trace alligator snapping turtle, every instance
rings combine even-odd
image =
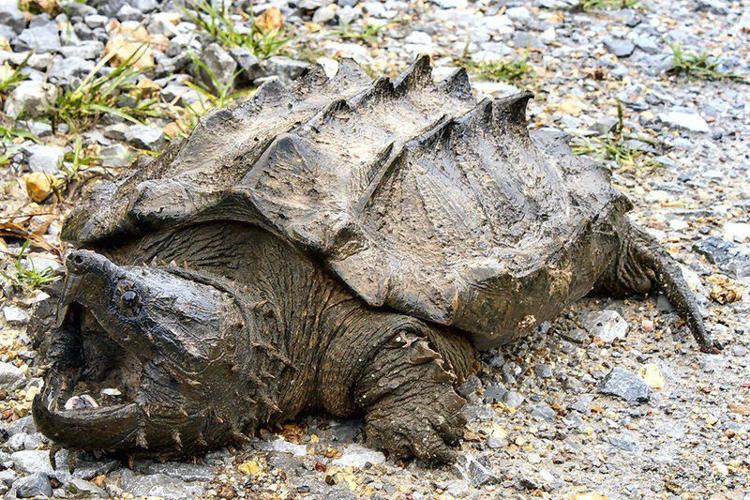
[[[269,80],[248,102],[212,113],[184,140],[121,182],[102,184],[67,221],[63,236],[80,248],[67,256],[67,274],[48,353],[50,367],[44,391],[34,400],[33,415],[40,430],[59,444],[77,448],[160,456],[192,454],[245,438],[261,425],[287,420],[305,411],[322,410],[336,416],[365,415],[367,442],[400,457],[414,456],[430,461],[450,461],[463,430],[462,399],[454,389],[475,367],[474,350],[495,347],[527,333],[591,291],[622,295],[664,291],[704,349],[715,349],[677,265],[650,237],[627,220],[628,200],[611,187],[606,170],[571,154],[565,143],[528,133],[524,114],[530,93],[476,102],[463,69],[435,85],[427,59],[422,57],[397,78],[371,81],[355,63],[344,60],[332,79],[316,67],[290,87]],[[119,388],[120,402],[92,407],[104,387]],[[73,401],[88,401],[90,407],[76,408]]]

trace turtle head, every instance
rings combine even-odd
[[[242,424],[236,393],[239,376],[235,367],[236,346],[245,327],[241,310],[227,289],[176,268],[162,268],[118,266],[103,256],[90,251],[76,251],[67,256],[64,289],[57,311],[58,328],[54,331],[48,355],[50,366],[43,392],[34,400],[33,415],[40,430],[50,438],[66,446],[90,450],[117,450],[146,455],[193,454],[220,444]]]

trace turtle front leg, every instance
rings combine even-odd
[[[463,433],[466,421],[461,412],[465,402],[454,389],[457,379],[456,370],[438,351],[441,344],[455,355],[456,363],[466,365],[466,361],[473,358],[471,348],[465,340],[445,335],[436,342],[428,338],[443,334],[436,332],[426,337],[409,331],[401,331],[385,344],[366,367],[354,389],[355,404],[365,411],[367,445],[386,450],[396,458],[416,457],[431,463],[450,463],[456,460],[456,452],[450,448],[457,444]]]
[[[702,315],[692,293],[687,284],[678,265],[669,253],[665,251],[655,239],[634,224],[626,223],[621,237],[619,250],[609,267],[596,283],[595,290],[608,292],[613,295],[621,297],[636,294],[644,294],[657,290],[661,290],[682,319],[686,321],[690,330],[703,352],[716,353],[721,349],[720,344],[711,338],[705,327]]]

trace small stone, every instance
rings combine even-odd
[[[222,47],[216,43],[212,43],[205,48],[201,55],[201,60],[207,69],[199,68],[195,68],[200,70],[200,76],[205,83],[218,91],[222,91],[233,87],[238,64],[232,56]]]
[[[724,239],[719,237],[712,236],[693,245],[693,249],[700,254],[704,255],[709,262],[716,265],[723,271],[729,275],[739,279],[750,277],[750,245],[741,245]]]
[[[52,496],[52,487],[49,479],[45,474],[37,473],[18,479],[13,485],[13,487],[16,491],[16,496],[19,498],[27,498],[50,497]]]
[[[124,138],[127,143],[137,148],[155,151],[159,151],[163,146],[165,141],[162,130],[157,128],[144,125],[132,125],[125,131]]]
[[[100,157],[102,162],[102,166],[107,167],[123,167],[128,166],[132,163],[134,156],[130,150],[122,144],[117,143],[110,146],[103,147],[100,152]]]
[[[480,379],[474,374],[470,374],[462,385],[457,388],[457,392],[463,397],[468,399],[469,398],[476,395],[476,394],[482,387],[482,383]]]
[[[629,57],[633,53],[635,49],[635,45],[630,41],[625,39],[615,38],[609,38],[604,41],[604,44],[608,51],[613,54],[620,58]]]
[[[6,306],[3,310],[4,317],[6,322],[12,325],[21,325],[27,323],[29,319],[28,313],[23,309],[19,307],[15,306]]]
[[[552,378],[553,376],[552,370],[550,366],[545,364],[535,364],[534,369],[535,375],[539,378]]]
[[[648,400],[650,390],[648,385],[641,379],[632,373],[619,367],[615,367],[601,380],[598,386],[598,392],[619,397],[631,404]]]
[[[92,483],[83,479],[78,478],[74,478],[64,485],[65,490],[73,495],[80,496],[87,498],[105,498],[110,497],[106,491]]]
[[[43,450],[23,450],[12,453],[10,457],[14,464],[17,470],[27,474],[41,474],[52,475],[54,472],[50,463],[48,452]]]
[[[0,387],[8,391],[13,391],[23,386],[25,382],[24,372],[13,364],[5,362],[0,362]]]
[[[7,26],[13,30],[16,34],[22,32],[26,25],[26,19],[23,14],[23,12],[19,9],[17,0],[0,0],[0,26]]]
[[[154,462],[147,469],[148,474],[161,474],[188,482],[199,481],[211,481],[215,476],[213,469],[205,465],[194,464],[182,462],[168,462],[162,463]]]
[[[578,412],[582,414],[589,414],[594,397],[594,396],[590,394],[585,394],[580,396],[572,403],[567,407]]]
[[[194,498],[202,494],[203,490],[201,487],[191,485],[185,482],[162,474],[144,475],[138,475],[127,469],[123,469],[121,475],[121,480],[120,485],[124,491],[129,493],[136,497],[190,498]]]
[[[144,16],[143,12],[136,8],[126,3],[119,9],[116,15],[117,19],[121,21],[140,21]]]
[[[606,310],[589,314],[583,322],[585,327],[593,336],[597,337],[606,343],[611,343],[616,340],[625,338],[629,329],[629,325],[619,313],[613,310]]]
[[[274,56],[260,63],[266,74],[275,75],[282,81],[286,83],[292,82],[300,76],[306,70],[310,67],[309,63],[281,56]]]
[[[638,443],[632,435],[628,433],[624,433],[616,436],[610,436],[608,440],[610,444],[624,451],[631,452],[636,451],[638,447]]]
[[[724,236],[727,240],[736,242],[737,243],[741,243],[750,242],[750,223],[742,223],[728,222],[724,224],[723,229]]]
[[[485,459],[485,465],[471,455],[467,456],[467,457],[467,463],[465,469],[465,474],[473,487],[480,487],[487,484],[495,484],[500,482],[499,478],[495,475],[489,467],[489,461]]]
[[[706,133],[710,131],[708,124],[698,113],[690,111],[670,111],[668,112],[660,113],[658,116],[661,121],[671,127],[695,132]]]
[[[23,149],[28,156],[28,163],[29,167],[32,172],[39,172],[53,174],[58,173],[64,159],[64,151],[61,147],[43,145],[39,144],[34,144]]]
[[[337,11],[337,7],[334,3],[326,6],[318,8],[313,15],[312,22],[322,26],[335,19]]]
[[[6,469],[1,471],[0,472],[0,484],[7,486],[5,487],[10,487],[17,478],[17,474],[11,469]]]
[[[571,329],[564,329],[560,332],[560,336],[567,340],[580,344],[585,343],[590,340],[590,334],[586,330],[579,328],[573,328]]]
[[[648,363],[640,368],[638,374],[640,378],[644,380],[649,387],[653,390],[660,390],[664,388],[665,382],[662,372],[656,364],[652,363]]]
[[[300,445],[291,443],[280,437],[278,439],[268,442],[267,441],[258,443],[258,447],[265,450],[291,454],[295,456],[305,456],[307,453],[307,447],[304,445]]]
[[[433,42],[432,37],[428,34],[422,31],[413,31],[403,40],[407,43],[415,44],[420,45],[431,45]]]
[[[23,81],[12,91],[9,97],[5,100],[4,109],[5,113],[13,118],[28,117],[32,118],[42,116],[48,113],[54,105],[58,95],[58,89],[52,84],[39,81]]]
[[[56,181],[49,173],[37,172],[23,175],[22,177],[29,198],[35,202],[40,203],[47,199],[53,192]]]
[[[350,444],[345,447],[343,451],[342,456],[332,461],[332,464],[341,467],[349,467],[360,468],[364,467],[368,464],[377,465],[381,464],[385,462],[385,457],[382,452],[370,449],[357,444]]]
[[[84,21],[87,26],[93,29],[100,27],[104,27],[109,20],[107,16],[97,14],[93,14],[84,17]]]
[[[531,412],[532,417],[542,420],[550,421],[554,421],[557,414],[547,403],[541,402],[534,407]]]
[[[509,18],[515,21],[527,22],[531,20],[532,18],[531,12],[525,7],[511,7],[506,10],[505,13]]]
[[[500,383],[492,383],[487,386],[485,390],[484,397],[484,402],[489,404],[502,402],[508,393],[508,392],[504,385]]]
[[[30,27],[22,31],[15,40],[14,48],[19,51],[28,50],[32,50],[39,53],[48,52],[58,52],[61,48],[61,42],[57,25],[53,20],[43,25]]]
[[[524,396],[519,393],[515,391],[509,391],[505,396],[503,401],[506,406],[510,408],[518,408],[525,400]]]

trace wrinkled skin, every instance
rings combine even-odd
[[[438,85],[432,83],[428,60],[420,58],[399,79],[371,81],[360,69],[345,61],[335,78],[312,72],[290,90],[270,81],[247,103],[209,115],[188,139],[121,182],[104,184],[68,220],[63,235],[79,249],[70,254],[57,314],[59,325],[45,332],[50,366],[44,391],[34,402],[33,415],[41,431],[63,446],[159,457],[192,455],[218,446],[245,441],[259,426],[286,421],[304,412],[323,411],[339,417],[364,415],[368,443],[398,457],[416,457],[431,462],[450,462],[463,431],[462,400],[455,389],[475,367],[474,350],[495,347],[529,333],[590,292],[624,296],[663,291],[705,352],[719,348],[708,336],[699,310],[674,260],[652,238],[628,221],[629,202],[611,187],[605,170],[572,155],[566,143],[527,132],[525,109],[530,93],[477,102],[461,70]],[[115,402],[102,396],[104,389],[116,389],[122,394]],[[76,402],[93,400],[102,403],[98,408],[75,408]]]
[[[67,271],[58,314],[60,325],[55,331],[47,353],[52,365],[45,390],[34,402],[34,416],[40,430],[60,444],[76,448],[161,457],[190,455],[223,445],[243,442],[259,425],[289,420],[302,412],[320,410],[342,417],[366,414],[369,442],[402,457],[417,456],[429,461],[450,461],[455,454],[449,447],[461,436],[464,420],[460,413],[464,402],[453,389],[472,370],[473,350],[467,340],[407,316],[369,309],[304,256],[272,235],[256,228],[227,224],[189,227],[172,234],[148,238],[109,254],[113,260],[149,261],[149,267],[119,265],[100,254],[85,250],[70,253],[66,262]],[[113,387],[123,391],[122,404],[91,409],[63,409],[73,395],[88,394],[99,400],[99,389]],[[218,243],[239,252],[218,257],[211,253]],[[248,286],[231,281],[236,272],[248,278]]]

